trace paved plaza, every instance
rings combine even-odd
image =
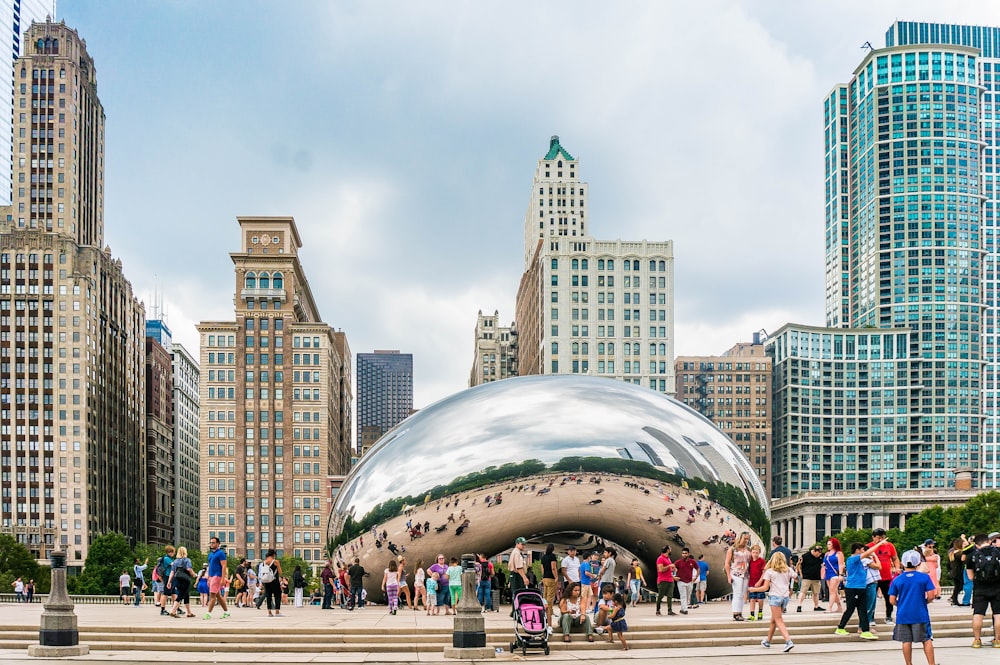
[[[177,639],[177,651],[144,650],[142,644],[112,650],[96,649],[87,656],[57,660],[29,658],[25,649],[0,648],[0,663],[94,662],[135,663],[257,662],[292,663],[410,662],[429,663],[457,662],[444,659],[440,652],[417,652],[404,642],[405,636],[451,628],[451,617],[428,617],[422,612],[401,611],[395,617],[387,614],[384,607],[372,606],[359,611],[322,611],[318,607],[286,608],[286,618],[269,620],[263,610],[234,609],[232,617],[223,621],[217,608],[213,620],[161,618],[153,606],[137,608],[114,605],[79,605],[77,609],[83,644],[89,631],[105,633],[164,630]],[[584,663],[603,663],[613,660],[669,662],[681,658],[685,664],[727,664],[738,658],[742,663],[811,663],[845,665],[884,665],[903,662],[898,643],[891,642],[888,627],[879,626],[882,639],[868,644],[853,637],[822,643],[799,643],[791,653],[783,654],[778,647],[767,651],[758,644],[768,625],[747,624],[746,643],[738,646],[704,646],[684,648],[638,648],[625,651],[589,644],[578,634],[569,649],[554,649],[549,656],[529,653],[528,657],[509,653],[507,647],[491,663],[527,660]],[[380,640],[399,640],[401,652],[374,652],[369,651],[309,652],[272,651],[267,646],[267,634],[301,633],[306,644],[326,627],[341,634],[376,634]],[[631,636],[638,637],[644,627],[664,626],[704,632],[704,643],[711,645],[714,631],[733,627],[728,603],[714,602],[693,611],[687,616],[655,617],[651,604],[629,610],[629,623],[637,629]],[[938,664],[1000,663],[1000,649],[970,649],[971,636],[941,637],[935,643]],[[42,605],[4,604],[0,606],[0,641],[6,642],[17,629],[37,630]],[[248,644],[245,650],[222,652],[186,649],[185,642],[204,641],[206,635],[249,630],[261,631],[260,644]],[[807,612],[787,616],[793,640],[798,631],[827,635],[834,631],[836,615]],[[513,625],[506,611],[486,615],[488,639],[493,647],[508,639]],[[960,619],[966,614],[939,601],[932,606],[932,617]],[[915,665],[924,664],[922,653],[914,656]]]

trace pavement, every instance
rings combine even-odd
[[[613,661],[682,662],[686,665],[727,665],[738,659],[742,665],[768,664],[777,659],[788,664],[884,665],[903,661],[899,644],[892,642],[884,628],[879,642],[860,642],[855,639],[819,644],[799,644],[790,653],[782,653],[780,639],[769,651],[755,643],[745,646],[678,648],[651,648],[594,650],[577,635],[572,650],[554,650],[549,656],[530,654],[525,657],[505,651],[483,661],[497,663],[526,660],[603,664]],[[81,630],[175,626],[180,640],[184,640],[184,631],[210,628],[225,632],[227,627],[282,626],[290,629],[319,630],[326,627],[362,632],[387,630],[409,633],[450,627],[452,618],[402,610],[395,616],[388,615],[384,607],[372,606],[353,612],[337,609],[325,612],[315,606],[283,608],[285,619],[267,619],[265,613],[250,608],[234,609],[232,617],[222,621],[218,607],[211,622],[197,618],[180,621],[159,616],[157,608],[150,605],[138,608],[115,605],[77,605],[76,612]],[[72,661],[94,663],[290,663],[456,663],[439,653],[389,653],[343,652],[338,653],[242,652],[229,653],[170,651],[143,651],[139,644],[135,650],[95,651],[86,656],[59,659],[31,658],[24,649],[0,649],[0,663],[51,663]],[[629,610],[629,623],[637,627],[674,625],[705,630],[707,639],[714,627],[732,627],[728,602],[713,602],[693,611],[687,616],[655,617],[650,603]],[[971,636],[935,639],[936,662],[941,665],[1000,664],[1000,648],[970,649]],[[42,605],[0,604],[0,632],[16,627],[38,627]],[[484,615],[491,643],[497,635],[506,635],[513,625],[505,611]],[[815,619],[817,615],[829,618],[831,634],[838,618],[831,614],[818,615],[808,611],[811,605],[808,601],[803,613],[786,615],[793,640],[797,623]],[[938,602],[931,606],[932,619],[967,611]],[[922,651],[913,656],[916,665],[925,663]],[[767,623],[754,627],[760,629],[760,638],[766,633]],[[986,628],[984,638],[993,637]]]

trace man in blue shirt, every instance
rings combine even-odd
[[[225,550],[220,547],[220,540],[216,537],[211,537],[209,545],[208,564],[209,600],[203,619],[211,619],[211,613],[216,603],[223,609],[222,619],[230,616],[225,599],[224,580],[226,576],[227,560]]]
[[[862,560],[871,556],[881,543],[875,543],[868,549],[861,543],[852,543],[851,548],[852,555],[846,561],[846,578],[844,583],[845,587],[846,608],[835,631],[837,635],[847,635],[846,625],[856,609],[859,617],[860,637],[867,640],[878,640],[877,636],[870,632],[870,626],[868,617],[866,588],[867,584],[867,567]]]
[[[935,661],[928,605],[934,598],[936,590],[930,576],[915,569],[922,562],[919,553],[911,550],[904,552],[901,560],[905,571],[892,580],[889,590],[889,602],[896,607],[896,620],[893,632],[893,639],[902,643],[902,650],[906,665],[912,665],[912,649],[914,641],[921,643],[929,665],[934,665]]]
[[[695,607],[706,602],[707,579],[710,569],[708,562],[704,560],[704,555],[700,554],[698,557],[699,575],[699,579],[697,587],[697,597],[698,603]]]

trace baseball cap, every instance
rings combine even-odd
[[[515,539],[515,544],[524,544],[528,541],[523,537],[519,537]]]
[[[880,527],[873,530],[873,536],[884,536],[886,535],[886,531],[885,529]]]
[[[921,556],[915,551],[909,550],[904,552],[901,559],[904,567],[917,567],[921,562]]]
[[[926,539],[923,543],[924,546],[932,545],[936,545],[937,544],[935,540],[928,538],[930,539]]]
[[[988,539],[991,540],[998,538],[1000,538],[1000,531],[995,531],[988,534]]]

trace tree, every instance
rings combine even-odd
[[[118,589],[118,580],[122,570],[131,571],[134,555],[126,537],[120,533],[107,533],[96,538],[90,545],[84,568],[75,586],[78,593],[95,595],[116,594]]]
[[[26,547],[9,534],[0,534],[0,590],[10,592],[15,579],[20,577],[26,582],[33,579],[38,583],[39,573],[39,568],[34,557]],[[45,581],[46,587],[49,581]]]

